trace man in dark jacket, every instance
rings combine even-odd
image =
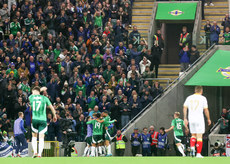
[[[159,95],[163,93],[163,89],[160,85],[158,81],[155,81],[153,88],[152,86],[152,91],[153,99],[157,97]]]
[[[195,45],[194,44],[191,48],[190,59],[190,64],[193,64],[200,56],[200,54]]]
[[[205,34],[206,40],[206,49],[208,49],[211,45],[210,39],[210,35],[211,31],[210,32],[211,26],[209,19],[208,21],[207,19],[206,24],[204,27]]]
[[[115,47],[117,47],[119,42],[123,42],[123,35],[124,29],[120,21],[121,20],[117,20],[117,22],[115,26],[113,28],[115,34],[114,43],[115,41],[114,46]]]
[[[155,68],[155,76],[157,79],[158,75],[158,71],[159,65],[161,62],[161,57],[162,51],[160,47],[156,44],[151,48],[151,57],[152,55],[150,62],[151,60],[150,71],[153,71]]]
[[[83,142],[86,135],[86,128],[87,130],[86,125],[85,119],[83,114],[81,114],[79,118],[76,122],[76,131],[78,135],[77,134],[78,140],[78,142]]]
[[[161,49],[163,52],[164,46],[164,39],[161,33],[160,29],[159,28],[153,38],[153,42],[154,44],[158,44],[158,45]]]
[[[121,127],[124,127],[130,120],[130,113],[131,109],[130,111],[130,106],[127,100],[127,98],[125,95],[123,98],[123,102],[120,103],[119,106],[121,114]]]
[[[145,92],[142,96],[140,102],[141,100],[142,108],[145,108],[148,104],[152,102],[153,98],[149,93],[149,91],[145,91]]]
[[[225,29],[226,27],[230,27],[230,18],[228,13],[227,15],[226,13],[225,18],[223,18],[223,20],[221,24],[224,28],[223,27],[225,33]]]
[[[116,120],[118,121],[114,123],[117,129],[120,129],[121,128],[120,124],[121,120],[121,114],[119,106],[118,100],[115,96],[114,101],[114,103],[111,103],[111,120],[117,119]]]
[[[24,103],[22,97],[19,97],[18,100],[14,105],[14,118],[16,118],[19,111],[20,112],[24,112],[26,110],[26,106],[25,101]]]
[[[129,35],[129,43],[130,43],[137,47],[140,43],[141,35],[138,31],[137,28],[137,26],[133,26],[133,30]]]
[[[14,107],[13,109],[12,106],[15,102],[16,100],[16,93],[14,89],[13,89],[11,85],[8,85],[8,86],[4,94],[4,107],[6,108],[7,114],[9,119],[14,119],[15,115],[14,111]]]
[[[131,119],[132,119],[141,111],[142,107],[142,105],[138,96],[137,95],[133,95],[133,97],[130,102],[131,114]]]

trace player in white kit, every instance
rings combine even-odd
[[[211,122],[208,107],[207,99],[201,94],[203,94],[203,90],[202,86],[196,86],[195,89],[195,94],[192,95],[188,97],[187,98],[184,104],[183,113],[184,111],[184,120],[185,126],[189,126],[190,133],[192,134],[190,141],[190,145],[192,156],[195,156],[195,144],[197,153],[196,157],[201,158],[202,158],[201,151],[202,151],[203,141],[202,142],[203,135],[205,131],[205,128],[204,113],[207,119],[208,125],[211,125]],[[187,117],[187,113],[188,115],[188,120]]]

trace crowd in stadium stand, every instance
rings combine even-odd
[[[156,97],[164,91],[158,82],[144,81],[143,85],[139,85],[141,78],[155,77],[154,66],[158,69],[159,55],[155,57],[153,50],[162,51],[158,44],[151,52],[148,48],[146,40],[141,40],[141,36],[136,26],[131,27],[132,1],[128,0],[119,0],[105,1],[95,0],[91,1],[59,0],[24,0],[20,1],[10,0],[0,0],[0,86],[1,90],[0,99],[0,129],[7,132],[12,131],[12,121],[17,118],[18,111],[24,112],[25,118],[25,125],[30,134],[31,118],[31,111],[28,100],[33,86],[48,87],[42,94],[49,97],[57,112],[58,120],[55,124],[52,120],[52,115],[48,113],[48,133],[45,140],[56,140],[61,141],[60,120],[66,118],[72,120],[72,130],[78,133],[76,141],[83,141],[86,134],[86,116],[91,116],[95,113],[109,111],[112,119],[117,119],[116,128],[122,128]],[[129,28],[133,28],[133,31],[129,33]],[[158,37],[161,38],[159,32]]]

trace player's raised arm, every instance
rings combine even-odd
[[[204,108],[204,113],[207,119],[208,125],[209,127],[211,124],[210,116],[208,108]]]
[[[103,123],[104,121],[105,120],[101,120],[98,118],[95,120],[100,123]]]
[[[175,126],[171,126],[170,128],[165,130],[166,134],[167,133],[175,128],[173,127]]]
[[[91,124],[95,121],[94,120],[90,120],[86,122],[87,126],[89,124]]]

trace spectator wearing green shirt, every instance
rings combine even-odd
[[[226,45],[230,45],[230,28],[228,27],[225,28],[225,34],[224,32],[223,37],[224,43],[222,44]]]
[[[15,17],[14,19],[13,17],[13,22],[10,23],[10,29],[11,35],[12,33],[15,37],[17,34],[17,32],[20,32],[21,28],[20,24]]]
[[[126,82],[128,82],[128,78],[127,80],[126,75],[125,73],[122,73],[122,77],[118,80],[118,84],[121,80],[123,82],[123,86],[126,86]]]
[[[18,78],[18,72],[15,68],[15,64],[13,62],[10,64],[10,68],[8,70],[7,68],[6,75],[9,75],[12,71],[14,73],[14,77],[17,78]]]
[[[93,55],[94,65],[94,67],[98,67],[101,66],[103,58],[103,56],[104,55],[100,54],[100,50],[98,49],[96,49],[95,52],[96,54]]]
[[[103,24],[103,19],[104,15],[105,15],[103,11],[97,11],[96,13],[95,11],[94,18],[94,26],[97,26],[98,28],[102,28]]]
[[[56,47],[53,52],[54,52],[54,60],[56,63],[56,60],[59,56],[61,54],[61,50],[59,42],[58,44],[57,42]]]
[[[30,30],[31,27],[32,29],[35,24],[35,20],[32,18],[32,14],[30,13],[28,13],[28,16],[25,20],[24,18],[24,23],[26,27],[26,31],[29,32]]]
[[[115,72],[111,69],[111,65],[109,65],[111,64],[107,65],[107,69],[103,72],[103,76],[106,82],[107,83],[108,83],[113,75],[115,75]]]
[[[78,51],[79,51],[78,47],[73,43],[75,42],[70,42],[70,46],[69,51],[74,51],[76,55],[77,54],[78,56]]]
[[[82,90],[82,96],[85,97],[86,95],[86,88],[87,86],[85,84],[84,85],[80,79],[79,81],[77,81],[74,85],[75,90],[76,94],[77,97],[80,90],[81,92]]]
[[[145,49],[147,44],[143,39],[142,41],[141,39],[140,44],[137,48],[138,53],[139,52],[142,52],[144,48]]]
[[[27,98],[30,93],[31,89],[28,83],[26,78],[23,78],[22,81],[22,83],[19,83],[18,88],[19,90],[20,88],[23,92],[23,93]]]
[[[87,100],[88,108],[94,109],[94,107],[98,104],[99,100],[98,99],[95,95],[95,93],[96,92],[92,91],[91,90],[90,95]]]

